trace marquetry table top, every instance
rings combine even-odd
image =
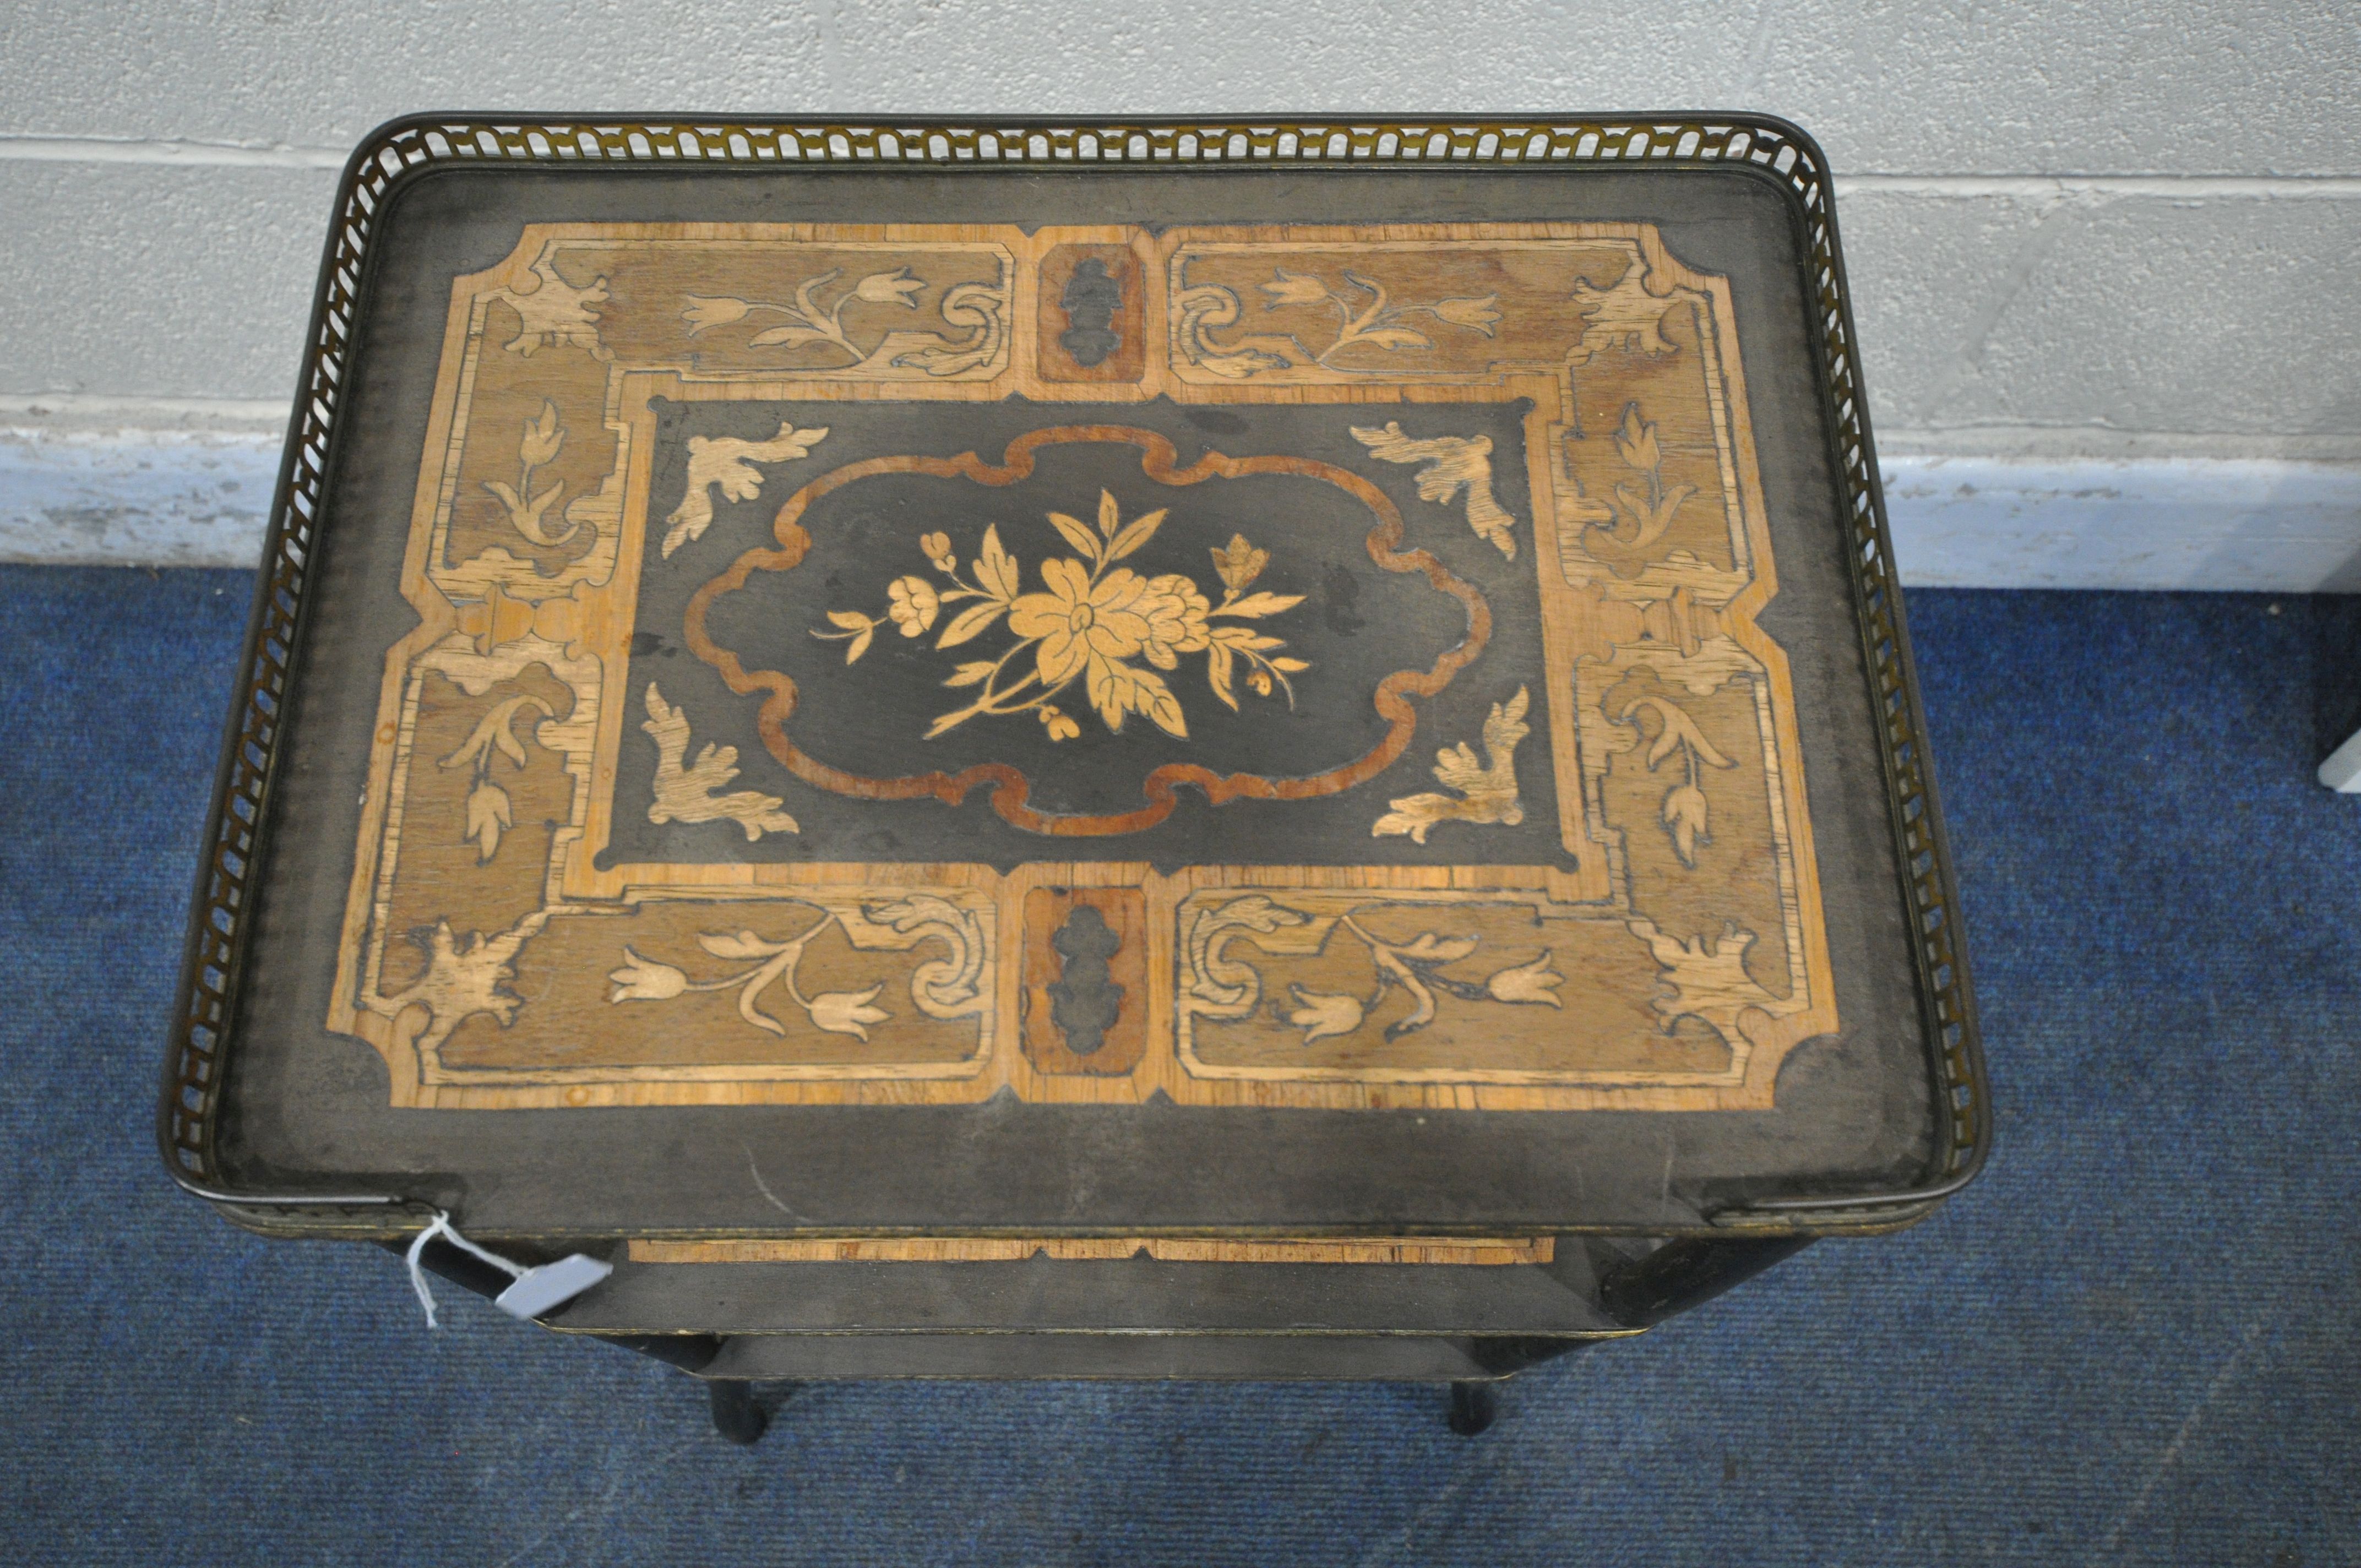
[[[487,1224],[684,1236],[1229,1227],[1531,1230],[1542,1223],[1695,1223],[1722,1194],[1913,1178],[1943,1141],[1902,817],[1881,750],[1894,696],[1868,640],[1812,305],[1784,211],[1741,181],[1591,201],[1507,189],[1477,218],[1422,183],[1303,185],[1296,203],[1229,200],[1164,176],[1046,189],[972,176],[952,199],[907,175],[833,192],[776,174],[637,191],[509,174],[419,181],[389,211],[361,306],[286,711],[223,1129],[225,1165],[466,1195]]]

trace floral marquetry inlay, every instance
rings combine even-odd
[[[1770,1107],[1784,1057],[1838,1023],[1786,654],[1755,619],[1777,593],[1728,285],[1681,265],[1645,224],[1201,227],[706,224],[533,225],[499,266],[456,280],[401,588],[419,628],[390,646],[332,1025],[378,1047],[401,1104],[937,1103],[989,1098],[1317,1108],[1694,1110]]]
[[[967,576],[961,574],[950,535],[930,532],[919,543],[943,584],[907,575],[887,584],[888,607],[884,619],[840,609],[827,617],[836,630],[813,630],[815,638],[846,641],[846,663],[858,662],[884,620],[909,639],[935,632],[933,647],[946,651],[972,643],[1002,623],[1017,640],[995,656],[962,659],[941,685],[975,691],[972,699],[935,718],[925,734],[928,740],[973,718],[1034,713],[1055,741],[1077,731],[1052,699],[1081,681],[1089,707],[1115,732],[1136,712],[1178,740],[1189,736],[1183,707],[1159,673],[1177,670],[1181,655],[1203,653],[1209,687],[1216,698],[1236,710],[1235,674],[1244,663],[1247,685],[1262,696],[1282,688],[1292,701],[1288,676],[1309,667],[1302,660],[1279,653],[1286,642],[1244,623],[1294,609],[1303,596],[1244,592],[1268,558],[1239,535],[1213,553],[1224,592],[1213,603],[1191,578],[1176,573],[1148,576],[1118,564],[1149,542],[1168,514],[1161,509],[1124,521],[1113,493],[1101,491],[1094,528],[1064,512],[1049,512],[1046,519],[1078,556],[1045,559],[1038,565],[1039,592],[1022,592],[1023,568],[988,525]]]

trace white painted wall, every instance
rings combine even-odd
[[[1821,139],[1835,169],[1871,394],[1905,575],[1926,582],[2361,588],[2361,6],[2345,0],[2175,0],[2146,5],[1845,5],[1819,0],[1543,5],[1529,0],[1314,0],[1194,6],[1146,0],[707,0],[674,5],[417,3],[373,9],[295,0],[225,0],[201,9],[159,0],[0,0],[0,555],[199,560],[250,551],[336,172],[349,146],[382,118],[423,108],[985,113],[1455,112],[1752,106],[1794,117]]]

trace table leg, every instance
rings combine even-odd
[[[1463,1436],[1473,1437],[1486,1431],[1498,1417],[1498,1385],[1488,1381],[1457,1381],[1451,1385],[1448,1423],[1453,1431]]]
[[[750,1445],[759,1441],[767,1428],[768,1418],[754,1398],[752,1383],[741,1379],[708,1379],[712,1422],[718,1434],[733,1444]]]

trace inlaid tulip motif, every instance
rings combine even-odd
[[[788,1029],[777,1017],[756,1003],[772,986],[779,983],[789,1000],[819,1030],[868,1039],[868,1025],[890,1021],[891,1013],[872,1004],[884,987],[882,982],[861,992],[834,992],[805,996],[797,985],[796,971],[808,944],[839,917],[832,913],[788,941],[768,941],[751,930],[701,933],[696,939],[708,955],[748,966],[707,981],[695,981],[676,966],[646,958],[629,946],[622,948],[624,965],[609,974],[609,1003],[670,1000],[686,992],[738,989],[738,1013],[748,1023],[772,1034],[785,1036]]]
[[[1438,1016],[1438,991],[1464,1001],[1563,1006],[1554,992],[1565,978],[1553,968],[1553,953],[1547,949],[1525,964],[1498,970],[1480,981],[1442,972],[1444,967],[1469,958],[1478,947],[1477,938],[1425,932],[1407,943],[1385,940],[1347,915],[1337,925],[1368,948],[1375,970],[1375,992],[1370,997],[1312,992],[1297,984],[1289,987],[1298,1007],[1286,1014],[1288,1024],[1304,1030],[1302,1044],[1356,1032],[1394,987],[1400,987],[1413,1003],[1411,1012],[1388,1026],[1383,1035],[1389,1041],[1423,1028]]]

